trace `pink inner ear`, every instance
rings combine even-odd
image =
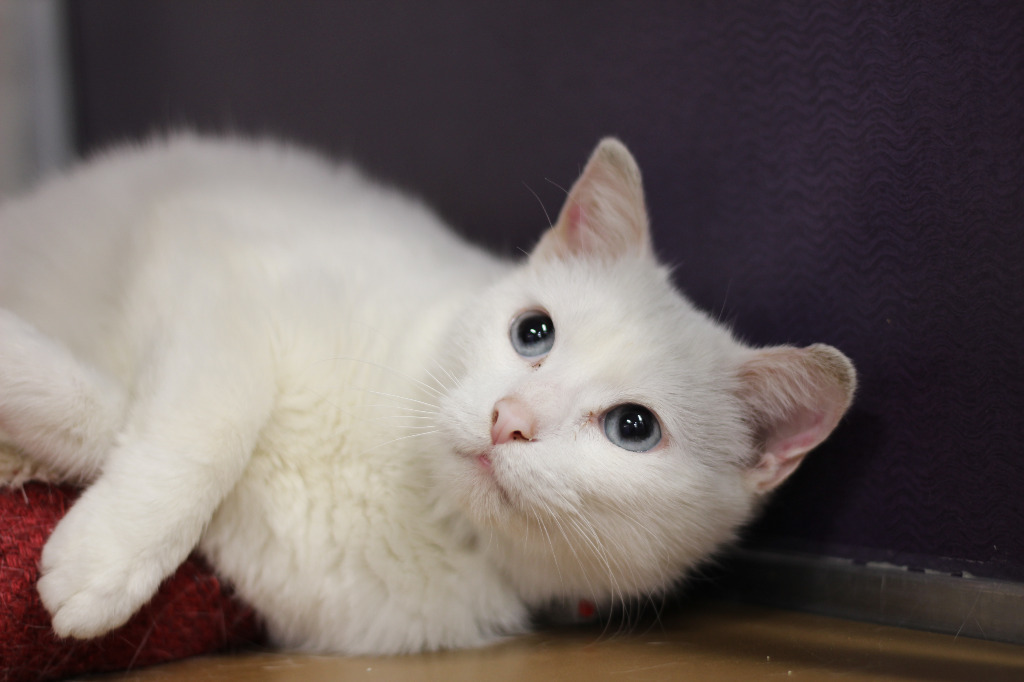
[[[777,487],[795,470],[807,453],[826,439],[850,404],[856,384],[855,370],[849,360],[838,351],[828,346],[814,345],[803,349],[784,346],[756,351],[744,364],[740,372],[741,384],[740,394],[750,410],[750,419],[758,425],[759,459],[748,471],[748,480],[754,489],[765,492]]]
[[[592,239],[588,233],[591,227],[586,222],[586,211],[581,201],[577,198],[571,198],[565,212],[566,222],[564,226],[565,231],[563,235],[564,242],[570,253],[584,253],[588,252]]]
[[[573,201],[568,208],[567,216],[569,222],[568,227],[573,230],[579,230],[584,216],[583,208],[578,201]]]
[[[627,255],[644,255],[650,252],[648,225],[639,171],[631,155],[618,141],[604,140],[595,151],[580,177],[573,186],[554,226],[544,235],[531,256],[538,260],[583,257],[614,262]]]
[[[755,469],[757,479],[756,486],[758,490],[767,491],[777,487],[797,468],[806,454],[823,440],[831,432],[833,421],[826,418],[825,413],[806,410],[792,417],[790,421],[780,425],[766,440],[761,458]]]

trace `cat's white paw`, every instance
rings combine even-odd
[[[128,546],[123,536],[119,537],[115,526],[106,525],[102,514],[90,517],[81,500],[59,524],[44,548],[41,561],[41,577],[38,583],[38,590],[44,605],[51,614],[53,630],[60,636],[86,639],[101,635],[125,623],[153,595],[164,575],[157,561],[145,556],[145,551]]]

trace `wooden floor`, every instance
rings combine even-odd
[[[913,680],[984,681],[1024,681],[1024,646],[1013,645],[722,602],[697,603],[623,635],[592,628],[556,629],[478,650],[388,658],[338,658],[283,654],[251,653],[196,659],[98,679],[113,681],[165,682],[215,680],[240,681],[311,682],[342,680],[492,681],[553,680],[779,680],[909,681]]]

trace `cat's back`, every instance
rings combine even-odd
[[[285,242],[300,248],[311,240],[335,239],[364,245],[363,260],[368,256],[375,236],[386,244],[439,241],[442,248],[458,248],[457,243],[419,201],[370,180],[349,163],[335,163],[297,147],[275,141],[205,137],[184,133],[139,144],[117,147],[101,153],[69,171],[48,179],[27,196],[5,199],[0,205],[0,258],[6,267],[0,275],[0,295],[27,280],[41,279],[40,271],[51,277],[84,275],[72,265],[93,265],[96,272],[115,273],[126,269],[156,229],[166,233],[161,239],[189,238],[189,232],[246,240],[255,245],[262,239],[274,238],[279,249]]]
[[[222,290],[239,296],[268,287],[277,291],[295,284],[299,298],[311,290],[371,290],[392,301],[400,291],[412,307],[453,288],[467,288],[486,276],[494,261],[449,232],[440,220],[415,199],[369,180],[349,163],[334,163],[296,147],[276,142],[179,134],[105,152],[69,172],[52,178],[27,196],[0,204],[0,303],[75,348],[80,339],[102,340],[125,326],[126,297],[144,298],[148,307],[159,307],[165,298],[181,299],[190,287],[200,295],[213,284],[203,278],[220,278]]]

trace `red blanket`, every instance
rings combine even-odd
[[[24,488],[0,489],[0,682],[54,679],[72,675],[132,668],[258,642],[261,634],[253,611],[232,597],[231,593],[198,558],[191,558],[162,585],[155,598],[122,627],[98,639],[86,641],[58,639],[51,629],[49,616],[42,605],[35,587],[38,576],[38,562],[45,541],[78,493],[70,488],[29,482]]]

